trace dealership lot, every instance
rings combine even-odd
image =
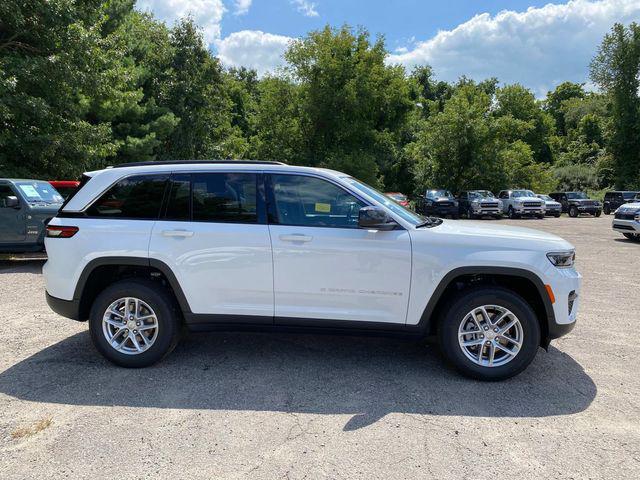
[[[53,315],[44,301],[41,261],[0,261],[0,303],[3,313],[0,325],[0,478],[285,478],[488,478],[492,477],[593,478],[636,478],[640,477],[640,358],[638,348],[640,245],[611,230],[611,216],[572,219],[565,216],[540,220],[484,220],[547,230],[566,238],[577,247],[578,268],[584,277],[579,324],[569,335],[553,343],[548,353],[541,350],[533,364],[521,375],[503,383],[482,383],[462,378],[445,366],[436,348],[385,339],[329,336],[242,334],[198,334],[189,336],[167,360],[152,368],[130,371],[112,366],[94,351],[85,325]]]

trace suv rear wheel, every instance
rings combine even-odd
[[[502,380],[516,375],[522,371],[533,361],[540,343],[540,327],[534,312],[530,305],[514,292],[500,287],[474,289],[463,292],[454,298],[450,308],[441,317],[438,332],[440,346],[446,358],[464,375],[481,380]]]
[[[98,351],[110,361],[120,366],[136,368],[149,366],[157,362],[173,350],[178,341],[179,326],[176,309],[172,298],[164,288],[153,281],[132,279],[116,282],[100,293],[92,305],[89,322],[89,328],[92,340]]]

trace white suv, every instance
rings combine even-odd
[[[71,197],[47,227],[46,249],[49,259],[44,267],[48,303],[55,312],[75,320],[88,320],[92,342],[105,357],[123,367],[143,367],[158,361],[173,349],[182,330],[275,330],[394,335],[418,339],[437,337],[445,355],[463,374],[482,379],[503,379],[521,372],[534,358],[539,346],[548,347],[550,340],[568,333],[575,325],[581,277],[574,267],[574,247],[561,238],[533,230],[421,217],[356,179],[336,171],[263,162],[228,161],[224,162],[162,162],[125,165],[85,174],[79,191]]]

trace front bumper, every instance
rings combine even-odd
[[[472,210],[475,215],[486,216],[497,216],[502,215],[502,210],[498,207],[494,207],[478,205],[472,205]]]
[[[532,216],[537,215],[544,215],[545,213],[545,209],[541,207],[526,207],[514,206],[513,209],[516,214],[523,216],[532,215]]]
[[[612,222],[612,228],[616,231],[623,233],[633,233],[640,234],[640,222],[634,220],[618,219],[614,219]]]
[[[577,206],[577,208],[580,214],[589,214],[594,215],[597,213],[602,212],[602,207],[592,206]]]
[[[556,216],[561,214],[562,207],[547,207],[545,210],[545,214],[548,216]]]
[[[548,325],[548,329],[547,342],[553,339],[557,339],[573,330],[574,329],[581,300],[580,296],[582,279],[581,275],[573,268],[560,269],[552,266],[547,269],[546,281],[552,289],[554,293],[555,301],[552,305],[553,309],[553,318],[549,318]]]
[[[426,207],[426,212],[428,215],[432,215],[444,217],[449,216],[459,216],[459,206],[443,206],[433,205],[435,206]]]
[[[78,300],[66,300],[60,299],[56,297],[51,296],[48,292],[45,292],[46,298],[47,303],[51,309],[56,313],[64,317],[75,320],[84,320],[80,318],[80,305]]]

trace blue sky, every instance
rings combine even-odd
[[[541,96],[564,80],[588,83],[588,64],[603,36],[615,22],[640,21],[640,0],[574,0],[551,3],[543,1],[461,0],[428,1],[404,0],[138,0],[138,9],[152,11],[156,17],[170,24],[182,15],[191,14],[202,28],[207,42],[225,65],[254,67],[263,75],[275,70],[283,64],[282,55],[288,44],[308,32],[326,25],[339,26],[345,23],[366,28],[374,35],[384,34],[390,54],[387,62],[404,65],[409,70],[416,65],[428,63],[433,67],[437,77],[451,82],[463,75],[479,80],[495,75],[503,83],[522,83]]]

